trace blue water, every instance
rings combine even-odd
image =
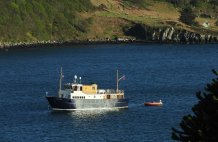
[[[0,141],[7,142],[24,142],[28,141],[35,142],[45,141],[52,142],[93,141],[112,141],[117,142],[124,141],[128,142],[139,141],[154,142],[152,141],[166,142],[171,141],[171,127],[178,127],[183,116],[187,114],[192,113],[191,108],[198,101],[195,96],[195,92],[203,89],[206,84],[210,82],[213,77],[210,69],[218,69],[218,50],[217,45],[132,45],[123,44],[125,45],[95,45],[73,46],[58,48],[45,48],[10,50],[7,52],[0,51]],[[117,69],[119,69],[120,75],[125,74],[126,80],[120,82],[120,88],[125,90],[126,97],[130,98],[129,108],[121,110],[88,111],[62,112],[53,112],[48,109],[48,104],[45,98],[45,91],[49,92],[49,95],[57,95],[59,74],[60,66],[62,66],[65,77],[63,81],[66,83],[72,81],[75,74],[82,77],[82,82],[87,83],[96,82],[100,88],[116,88],[116,83],[115,79]],[[163,102],[163,107],[144,107],[142,102],[149,101],[159,101],[160,98]]]

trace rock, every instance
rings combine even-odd
[[[158,39],[156,37],[156,32],[154,31],[152,35],[152,39],[153,41]]]
[[[134,24],[130,27],[125,29],[124,32],[127,36],[132,36],[136,38],[136,40],[160,42],[180,43],[185,44],[190,44],[209,43],[218,42],[218,36],[208,35],[192,32],[185,30],[180,30],[176,29],[173,27],[160,28],[156,29],[142,24]]]
[[[166,41],[168,38],[168,33],[170,29],[171,28],[166,28],[166,29],[163,33],[161,39],[162,41]]]
[[[175,31],[176,30],[172,27],[171,27],[168,33],[167,38],[168,40],[172,40],[172,36]]]

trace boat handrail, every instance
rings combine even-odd
[[[112,89],[107,89],[105,93],[107,94],[111,94],[124,93],[124,90],[117,90],[119,91]]]
[[[124,93],[124,90],[118,90],[118,92],[114,89],[110,89],[102,90],[104,89],[100,89],[96,91],[98,92],[96,93],[101,94],[111,94]]]

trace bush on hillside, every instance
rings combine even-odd
[[[170,2],[176,7],[185,7],[190,5],[190,0],[167,0]]]
[[[183,9],[181,13],[180,20],[182,22],[188,25],[197,25],[197,21],[196,23],[195,20],[196,16],[192,10],[192,8],[191,7],[187,7]]]
[[[218,26],[218,19],[215,23],[216,26]]]
[[[130,27],[124,27],[123,32],[124,30],[125,35],[130,36],[132,36],[136,38],[137,39],[142,40],[146,39],[146,30],[145,25],[137,23],[135,24]]]
[[[194,6],[200,6],[205,5],[205,3],[211,4],[214,5],[218,5],[218,1],[216,0],[166,0],[169,2],[173,4],[174,4],[174,6],[178,7],[182,7],[183,8],[191,5]]]

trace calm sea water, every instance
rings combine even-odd
[[[218,50],[217,45],[127,45],[90,45],[55,48],[47,48],[10,50],[7,52],[0,52],[0,137],[0,142],[24,142],[29,141],[34,142],[49,141],[47,142],[89,141],[93,142],[100,141],[113,141],[118,142],[123,141],[127,142],[137,141],[154,142],[152,141],[165,142],[171,141],[171,127],[178,127],[183,116],[187,114],[192,113],[191,108],[198,101],[195,96],[195,92],[203,89],[206,84],[210,82],[213,77],[210,69],[218,69]],[[107,110],[63,112],[53,112],[48,109],[48,104],[45,98],[45,91],[49,92],[49,95],[57,95],[58,85],[58,81],[60,66],[62,66],[65,77],[63,81],[66,83],[72,81],[75,74],[82,77],[82,82],[87,84],[94,82],[98,84],[100,88],[116,88],[116,70],[119,69],[120,75],[125,74],[127,79],[120,82],[120,88],[125,90],[126,97],[130,98],[129,108],[118,110]],[[143,107],[144,101],[159,101],[160,99],[164,102],[163,107]]]

